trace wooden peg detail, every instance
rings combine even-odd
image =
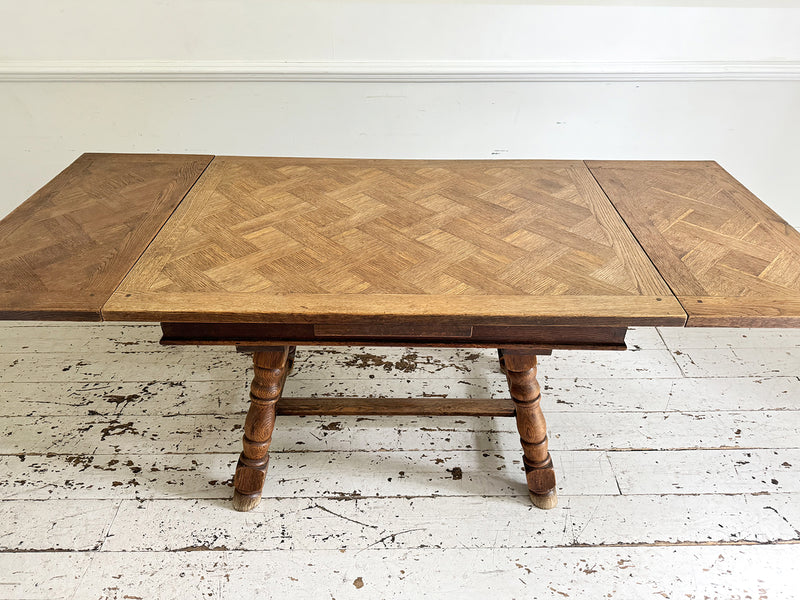
[[[245,421],[243,441],[243,450],[238,461],[234,478],[234,490],[233,506],[238,511],[248,511],[257,506],[260,501],[269,461],[269,450],[276,417],[276,405],[281,395],[288,369],[287,364],[291,348],[284,346],[277,346],[258,350],[253,353],[254,375],[250,392],[250,406]]]
[[[511,396],[516,408],[516,421],[523,450],[523,460],[530,497],[534,505],[543,509],[551,509],[557,505],[556,482],[552,461],[549,453],[545,419],[540,406],[540,387],[536,378],[537,366],[537,358],[535,354],[526,353],[510,350],[502,350],[501,355],[509,386]]]

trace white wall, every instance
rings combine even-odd
[[[554,60],[558,61],[699,60],[774,60],[798,58],[800,11],[796,2],[758,1],[625,1],[450,0],[200,0],[84,0],[68,3],[51,0],[4,1],[0,6],[0,19],[4,23],[0,55],[9,60],[51,59],[156,60],[278,60],[301,61],[340,60]]]
[[[369,1],[164,0],[59,2],[32,0],[23,3],[0,0],[0,215],[6,214],[83,151],[200,152],[223,154],[390,157],[680,158],[717,160],[792,223],[800,226],[800,208],[794,183],[800,136],[800,6],[794,2],[590,2],[373,0]]]

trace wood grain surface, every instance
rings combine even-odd
[[[715,162],[588,161],[587,165],[688,313],[687,326],[800,327],[800,234]]]
[[[454,324],[572,324],[619,325],[644,324],[683,325],[685,313],[582,162],[572,161],[411,161],[217,157],[103,309],[104,318],[112,320],[259,322],[384,322],[416,316]]]
[[[100,320],[100,309],[211,160],[211,156],[167,155],[84,154],[13,212],[0,222],[0,319],[75,320]]]
[[[315,397],[301,398],[281,398],[277,405],[277,414],[302,416],[311,415],[324,415],[335,416],[340,415],[363,416],[371,415],[442,416],[515,416],[514,402],[507,398],[488,399],[484,398],[441,398],[437,397],[419,398],[361,398],[353,397],[319,398]]]
[[[684,325],[705,326],[800,327],[800,235],[717,164],[698,161],[440,161],[249,158],[178,155],[85,154],[0,223],[0,319],[127,320],[186,322],[314,324],[321,331],[365,327],[438,326],[455,331],[460,327],[499,326],[579,326],[622,327],[640,324]]]
[[[404,346],[412,343],[419,346],[442,347],[523,347],[545,349],[601,349],[616,350],[625,349],[626,327],[513,326],[470,326],[468,335],[461,337],[452,334],[468,331],[448,330],[439,325],[386,327],[376,324],[361,324],[346,326],[334,326],[329,331],[322,325],[285,323],[179,323],[162,322],[162,345],[239,345],[243,346],[274,345],[373,345]]]

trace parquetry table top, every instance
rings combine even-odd
[[[0,317],[13,319],[98,320],[103,305],[212,159],[208,156],[84,154],[8,216],[0,222]]]
[[[634,234],[639,239],[689,315],[689,325],[743,326],[765,318],[773,325],[793,321],[799,326],[800,304],[800,234],[714,162],[619,162],[588,161],[588,166]]]
[[[365,317],[438,315],[451,320],[483,321],[516,319],[624,318],[675,323],[685,319],[681,306],[582,162],[539,161],[426,161],[299,159],[217,157],[108,302],[103,314],[108,318],[179,319],[200,314],[207,320],[236,319],[281,321],[357,316]]]
[[[638,325],[697,325],[800,326],[800,235],[720,167],[710,162],[487,160],[370,160],[96,154],[83,156],[0,224],[0,317],[209,322],[373,323],[425,319],[451,324],[628,326]]]

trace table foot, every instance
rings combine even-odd
[[[534,505],[543,509],[551,509],[557,505],[556,482],[552,461],[548,449],[548,441],[546,433],[546,423],[540,405],[540,387],[536,378],[537,362],[536,355],[521,351],[503,350],[502,355],[511,396],[516,408],[516,420],[523,452],[523,460],[530,497]]]
[[[276,345],[253,353],[254,375],[250,392],[250,405],[244,427],[243,450],[238,461],[234,478],[234,508],[239,511],[248,511],[255,507],[260,501],[269,461],[269,448],[275,423],[276,405],[281,395],[286,376],[289,347]]]
[[[546,510],[551,509],[556,507],[558,502],[557,494],[554,490],[552,493],[545,495],[540,495],[529,492],[530,499],[534,505],[538,508]]]
[[[246,495],[235,490],[233,498],[233,506],[236,511],[243,512],[249,511],[256,507],[260,503],[261,497],[261,493]]]

